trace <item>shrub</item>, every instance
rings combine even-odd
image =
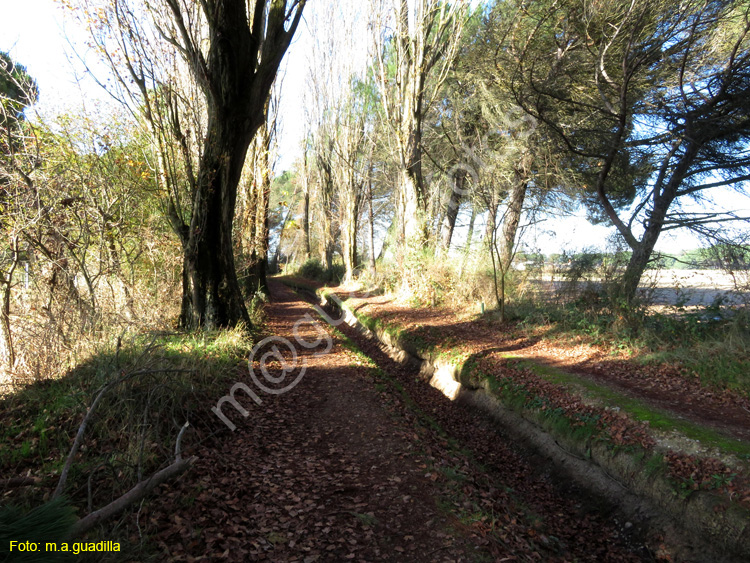
[[[333,262],[330,268],[326,269],[318,258],[310,258],[299,267],[293,274],[298,276],[322,282],[330,282],[339,283],[343,278],[345,274],[345,270],[343,264]]]

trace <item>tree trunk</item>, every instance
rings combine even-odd
[[[254,0],[225,0],[221,2],[200,2],[208,27],[208,49],[192,33],[192,23],[178,0],[165,0],[172,13],[182,52],[207,101],[207,129],[199,165],[188,238],[184,251],[184,263],[190,294],[189,305],[182,318],[189,326],[210,329],[250,323],[235,269],[233,238],[233,227],[238,185],[250,143],[259,127],[264,123],[266,102],[278,68],[300,20],[305,1],[292,4],[296,11],[288,14],[286,0]]]
[[[333,149],[332,142],[329,142],[327,153],[318,157],[318,161],[321,172],[321,196],[322,226],[320,254],[323,267],[328,271],[332,265],[334,242],[333,244],[333,226],[332,207],[334,191],[334,187],[333,172],[331,162],[331,157]]]
[[[307,157],[305,154],[305,161],[304,172],[305,176],[304,181],[303,206],[303,215],[302,219],[303,233],[303,243],[304,261],[308,261],[311,256],[310,233],[310,197],[308,180]]]
[[[655,245],[658,240],[669,205],[657,200],[648,225],[640,241],[632,250],[633,251],[620,284],[620,296],[625,304],[629,306],[633,304],[636,297],[640,281],[652,255]]]
[[[358,211],[356,201],[347,201],[344,224],[341,225],[342,237],[342,251],[345,270],[345,281],[351,281],[354,277],[355,270],[357,266],[357,241],[358,219]],[[352,197],[353,200],[357,198]]]
[[[490,206],[491,210],[488,219],[486,231],[488,247],[490,254],[493,271],[493,284],[494,294],[496,301],[496,307],[500,312],[500,322],[504,321],[504,272],[502,264],[496,251],[497,249],[496,239],[497,229],[496,215],[497,205],[493,202]],[[500,284],[498,284],[498,270],[500,270]],[[494,213],[491,208],[495,209]]]
[[[403,236],[403,243],[410,247],[416,248],[420,248],[426,239],[426,210],[419,195],[419,189],[415,177],[410,174],[408,170],[403,170],[401,179],[402,201],[403,208],[401,212]]]
[[[370,174],[368,174],[368,211],[369,219],[368,223],[369,247],[370,251],[369,256],[369,266],[370,272],[373,277],[376,275],[376,265],[374,241],[374,218],[373,205],[372,182],[372,175],[371,177],[372,170],[370,170]]]
[[[190,280],[183,253],[183,264],[181,270],[182,294],[179,321],[179,327],[190,327],[192,323],[192,304]]]
[[[334,244],[333,246],[332,221],[328,209],[323,210],[323,238],[320,251],[322,264],[325,270],[330,270],[333,264]]]
[[[258,291],[269,295],[267,280],[268,260],[268,215],[270,188],[270,178],[263,162],[267,165],[267,157],[260,156],[260,168],[256,168],[254,179],[249,185],[247,197],[244,203],[247,209],[243,209],[244,221],[239,222],[242,233],[238,238],[242,241],[240,256],[244,259],[242,275],[244,282],[242,286],[246,296],[251,297]]]
[[[459,272],[459,279],[463,276],[469,256],[474,233],[475,222],[476,218],[476,208],[472,202],[471,207],[471,213],[470,220],[468,228],[467,239],[463,251],[463,255]]]
[[[500,258],[502,262],[504,271],[508,271],[512,262],[514,251],[515,241],[523,209],[523,205],[528,186],[524,181],[518,181],[511,190],[510,197],[503,224],[503,232],[502,249]]]
[[[633,251],[632,255],[620,284],[620,296],[628,307],[632,305],[636,297],[639,284],[663,228],[669,209],[677,195],[679,187],[683,182],[701,147],[699,142],[691,141],[687,146],[683,154],[674,167],[668,181],[661,191],[658,185],[654,188],[653,207],[648,219],[645,231],[640,241],[636,242],[633,236],[625,237]],[[625,234],[621,228],[620,233]]]
[[[487,220],[485,228],[484,240],[488,242],[486,243],[491,245],[491,241],[493,240],[493,233],[496,225],[498,209],[499,205],[493,202],[488,205],[488,213]]]
[[[0,278],[0,368],[11,372],[15,364],[15,353],[12,336],[10,320],[10,310],[12,281],[12,277],[17,264],[17,259],[14,259],[7,275]]]
[[[212,329],[244,323],[249,326],[250,322],[237,278],[234,257],[232,231],[238,183],[252,136],[238,130],[238,120],[215,113],[209,117],[208,136],[200,164],[200,170],[188,244],[185,250],[184,265],[188,277],[191,293],[189,320],[191,327],[202,327]]]
[[[353,281],[357,264],[357,236],[362,186],[362,182],[357,182],[353,165],[349,162],[344,162],[343,187],[340,198],[343,213],[340,218],[342,256],[345,268],[345,281]],[[353,157],[356,152],[356,146],[350,145],[349,152]]]
[[[238,224],[241,232],[237,238],[240,242],[240,256],[244,257],[243,272],[244,283],[243,288],[246,296],[251,297],[258,291],[269,295],[266,276],[268,267],[268,213],[271,181],[269,155],[271,141],[268,124],[264,124],[257,133],[252,148],[252,180],[243,183],[245,190],[241,207],[243,216]]]
[[[442,249],[447,252],[449,250],[459,210],[461,199],[467,176],[467,171],[463,169],[459,169],[454,172],[453,177],[452,190],[450,195],[442,225],[441,240]]]
[[[255,237],[251,260],[254,270],[252,273],[255,284],[255,290],[259,290],[268,295],[270,295],[267,279],[269,240],[269,227],[268,216],[270,201],[271,180],[269,174],[270,170],[270,166],[268,162],[268,154],[266,151],[266,167],[263,176],[263,181],[259,187],[258,200],[256,204]]]
[[[12,329],[10,321],[10,309],[12,293],[13,277],[18,265],[20,256],[19,251],[18,235],[14,235],[12,239],[12,254],[10,267],[5,275],[0,274],[0,368],[5,368],[8,372],[12,372],[16,362],[15,348],[13,342]]]
[[[404,244],[412,248],[421,248],[428,239],[428,230],[427,217],[428,213],[424,182],[422,171],[422,100],[420,95],[413,100],[409,100],[414,109],[410,112],[406,111],[404,117],[405,121],[402,125],[401,136],[405,141],[402,153],[401,187],[403,207],[401,216],[403,223]]]
[[[471,251],[471,243],[474,238],[474,224],[477,218],[477,208],[472,203],[471,210],[471,217],[469,220],[469,231],[466,235],[466,242],[465,255],[468,256]]]

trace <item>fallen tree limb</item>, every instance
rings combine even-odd
[[[100,523],[120,513],[132,504],[141,500],[155,488],[166,481],[186,471],[199,458],[195,456],[185,459],[177,459],[170,465],[137,484],[125,494],[104,507],[89,514],[74,524],[71,532],[72,536],[80,536]]]
[[[15,478],[4,479],[0,480],[0,488],[10,488],[28,486],[34,485],[38,485],[42,483],[42,479],[37,477],[13,477]]]
[[[157,373],[177,373],[194,371],[187,369],[148,369],[127,373],[103,386],[96,396],[93,402],[89,408],[78,430],[72,446],[65,462],[56,488],[52,496],[52,499],[59,497],[62,493],[66,484],[69,472],[75,457],[80,447],[89,421],[96,409],[100,401],[107,391],[116,386],[134,377],[142,375]]]
[[[72,463],[80,447],[89,420],[95,411],[103,395],[111,388],[117,384],[125,380],[127,376],[123,376],[117,380],[109,383],[100,390],[80,425],[62,470],[61,475],[56,488],[52,496],[53,500],[61,495],[64,489]]]

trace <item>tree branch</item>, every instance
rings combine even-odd
[[[102,508],[89,514],[74,524],[71,534],[75,537],[85,533],[102,522],[124,511],[128,506],[141,500],[159,485],[187,470],[197,461],[197,457],[193,456],[186,459],[176,459],[173,463],[144,480],[140,482],[126,493],[114,501]]]

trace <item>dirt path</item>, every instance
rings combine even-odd
[[[325,354],[326,342],[311,350],[295,344],[307,371],[296,386],[281,395],[264,394],[255,389],[263,403],[259,405],[237,393],[249,416],[230,415],[238,430],[201,448],[197,467],[165,495],[164,503],[138,515],[169,560],[176,561],[526,561],[638,561],[648,552],[619,530],[617,524],[573,490],[559,492],[544,465],[512,444],[491,425],[466,410],[454,407],[438,393],[419,384],[407,369],[394,364],[375,347],[367,351],[385,371],[378,371],[333,332],[331,349]],[[270,331],[298,344],[295,334],[310,343],[321,336],[310,322],[297,322],[315,315],[310,307],[278,282],[272,284],[274,301],[267,309]],[[282,378],[281,364],[273,359],[268,363],[270,376]],[[252,386],[246,367],[243,381]]]

